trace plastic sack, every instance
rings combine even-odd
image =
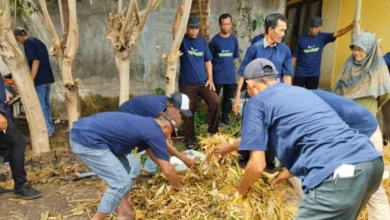
[[[198,151],[192,150],[187,150],[183,152],[182,153],[190,159],[193,160],[197,157],[199,157],[202,162],[205,160],[206,156],[204,153]],[[174,167],[177,171],[184,171],[188,169],[188,168],[181,160],[174,156],[170,158],[170,162]]]

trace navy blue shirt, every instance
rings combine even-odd
[[[356,130],[360,133],[365,135],[370,138],[377,128],[378,124],[377,120],[373,114],[366,108],[349,99],[343,97],[330,92],[328,92],[321,90],[310,90],[314,93],[327,103],[349,127]]]
[[[164,111],[167,107],[167,103],[168,97],[164,95],[146,95],[142,96],[138,96],[133,98],[128,101],[125,102],[119,107],[119,111],[141,116],[154,118],[158,117],[160,113]]]
[[[298,58],[297,60],[295,72],[295,76],[316,77],[320,75],[321,64],[321,60],[323,49],[328,43],[333,42],[336,38],[333,37],[333,33],[324,33],[320,32],[317,36],[312,36],[308,34],[304,34],[299,37],[296,49],[294,51],[293,56]]]
[[[248,151],[264,151],[271,150],[287,169],[293,174],[303,180],[303,188],[306,192],[316,187],[333,173],[336,168],[343,164],[354,164],[373,160],[382,156],[374,147],[368,137],[349,127],[328,104],[312,92],[303,88],[277,83],[250,99],[244,109],[244,113],[241,144],[239,150]]]
[[[192,84],[205,84],[207,80],[207,76],[205,66],[205,62],[210,61],[212,58],[207,42],[203,37],[199,36],[195,39],[189,38],[186,34],[180,47],[180,51],[184,54],[180,58],[180,68],[179,83]]]
[[[47,48],[44,43],[37,39],[32,37],[29,37],[28,39],[24,41],[24,47],[25,53],[31,70],[32,66],[33,60],[39,60],[40,62],[37,74],[34,80],[34,84],[37,85],[49,84],[54,82],[54,78],[50,64],[49,60],[49,56]]]
[[[237,73],[242,76],[246,67],[249,63],[255,59],[260,58],[264,58],[270,60],[275,66],[278,73],[278,77],[280,78],[280,82],[283,82],[282,74],[291,75],[293,71],[292,68],[292,59],[291,52],[288,46],[282,43],[277,44],[277,45],[272,47],[268,46],[264,49],[264,39],[252,45],[248,48],[245,56]]]
[[[261,34],[256,36],[252,39],[251,44],[252,45],[262,40],[263,38],[264,40],[264,34]]]
[[[6,95],[5,86],[2,74],[0,72],[0,113],[4,115],[5,117],[8,107],[7,109],[8,105],[6,102]]]
[[[388,66],[389,71],[390,73],[390,52],[389,52],[387,53],[386,53],[384,57],[383,57],[387,66]]]
[[[212,39],[209,45],[210,49],[213,59],[212,63],[213,65],[213,79],[215,84],[236,84],[235,70],[235,66],[234,59],[239,58],[239,47],[237,38],[231,34],[229,37],[222,37],[219,33],[212,38]]]
[[[160,126],[155,122],[153,118],[148,118],[121,112],[104,112],[83,118],[78,121],[74,122],[73,127],[70,132],[70,139],[85,146],[86,147],[98,149],[108,149],[117,155],[129,154],[135,149],[140,152],[150,148],[156,158],[167,161],[169,161],[166,139]]]

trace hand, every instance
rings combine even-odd
[[[240,99],[235,99],[235,101],[232,107],[233,115],[236,116],[237,116],[241,106],[241,103]]]
[[[183,157],[182,162],[189,168],[191,168],[195,166],[194,161],[187,157],[188,156],[183,155]]]
[[[207,80],[206,85],[205,83],[205,87],[209,86],[210,88],[210,90],[215,91],[216,91],[215,86],[213,80]]]
[[[220,146],[216,147],[215,152],[218,155],[222,155],[230,152],[231,150],[231,144],[224,142],[226,143],[222,143]]]
[[[276,185],[280,183],[283,179],[279,177],[281,177],[280,173],[275,177],[273,178],[271,182],[273,184],[271,185]]]
[[[351,27],[354,28],[356,24],[356,21],[354,21],[351,23]]]
[[[172,184],[171,189],[171,191],[175,191],[178,192],[182,190],[183,188],[181,185],[177,186],[173,186]]]
[[[235,184],[235,188],[239,194],[243,196],[245,198],[248,194],[250,192],[250,188],[246,189],[242,188],[240,182],[238,182]]]
[[[7,130],[8,124],[6,117],[4,116],[0,113],[0,132],[2,132],[6,130]]]

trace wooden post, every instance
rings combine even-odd
[[[351,43],[355,37],[361,33],[361,14],[362,0],[356,0],[356,4],[355,11],[354,20],[356,23],[354,28],[351,32],[351,39],[352,37]]]

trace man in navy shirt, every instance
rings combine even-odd
[[[238,71],[239,77],[236,93],[235,100],[233,107],[233,113],[237,114],[239,111],[241,103],[240,99],[241,97],[241,91],[243,87],[245,88],[243,76],[244,70],[249,63],[253,60],[257,58],[264,58],[269,60],[274,63],[278,72],[278,76],[281,82],[291,84],[292,66],[292,58],[290,49],[282,42],[285,32],[287,28],[287,21],[283,14],[278,13],[274,13],[267,16],[265,20],[265,37],[258,42],[252,45],[248,48],[244,59]]]
[[[296,62],[296,67],[293,81],[293,85],[300,86],[309,89],[317,89],[318,87],[320,75],[322,52],[324,47],[329,43],[334,42],[336,38],[344,35],[354,28],[355,22],[344,28],[333,33],[327,33],[321,32],[322,26],[322,19],[319,17],[313,17],[310,21],[310,28],[308,33],[300,36],[298,40],[297,46],[293,54],[293,66]]]
[[[51,116],[50,101],[50,88],[52,83],[54,83],[54,78],[50,64],[49,59],[48,51],[45,45],[39,40],[33,37],[29,37],[24,29],[20,27],[18,27],[14,30],[14,34],[18,42],[24,45],[25,54],[29,64],[31,72],[31,78],[34,82],[35,87],[40,103],[45,119],[48,135],[51,136],[54,131],[54,127]]]
[[[6,95],[4,83],[2,75],[0,73],[0,152],[7,152],[12,175],[12,177],[14,180],[14,192],[17,196],[28,200],[37,198],[42,196],[41,192],[38,191],[32,188],[31,184],[27,182],[25,169],[24,168],[24,157],[26,144],[26,140],[21,132],[9,117],[7,119],[7,112],[11,109],[6,101]]]
[[[218,117],[220,102],[215,90],[215,86],[213,81],[212,66],[211,62],[212,58],[207,42],[203,37],[199,36],[199,32],[200,24],[198,16],[191,15],[188,22],[186,35],[184,36],[183,41],[180,47],[180,51],[183,53],[180,57],[179,91],[187,95],[190,100],[190,111],[195,112],[198,96],[200,96],[206,103],[208,107],[208,132],[212,134],[218,132]],[[185,142],[186,147],[190,149],[194,147],[194,116],[190,117],[184,117],[184,130]],[[177,19],[181,17],[178,16]]]
[[[135,212],[127,202],[126,196],[130,190],[131,183],[129,162],[125,156],[133,151],[142,151],[146,150],[148,154],[161,168],[171,185],[173,190],[181,190],[181,184],[174,168],[170,163],[168,154],[166,141],[170,136],[180,125],[179,114],[170,115],[163,113],[156,118],[143,117],[121,112],[104,112],[80,119],[79,121],[75,122],[70,132],[70,141],[73,151],[96,175],[102,179],[108,184],[108,188],[105,192],[100,202],[95,215],[93,219],[100,220],[104,220],[106,215],[113,212],[118,208],[118,219],[135,219]]]
[[[384,57],[383,57],[385,61],[387,66],[388,66],[389,71],[390,73],[390,52],[386,53]]]
[[[216,88],[216,91],[219,97],[222,87],[223,89],[222,116],[221,122],[227,125],[230,125],[229,116],[231,109],[231,100],[234,96],[236,85],[235,69],[235,65],[234,60],[239,58],[239,47],[237,38],[230,33],[232,25],[232,18],[230,14],[223,14],[219,17],[220,33],[214,36],[209,44],[210,50],[213,58],[212,62],[213,66],[213,77]]]
[[[166,112],[166,113],[170,112],[177,113],[180,115],[179,111],[183,113],[186,117],[190,117],[193,115],[189,110],[189,98],[184,94],[178,92],[174,92],[170,97],[163,95],[150,95],[138,96],[131,99],[125,102],[119,107],[119,111],[141,116],[146,117],[157,118],[161,113]],[[131,169],[130,176],[135,179],[140,173],[140,168],[141,162],[140,158],[143,152],[135,154],[131,154],[127,156],[129,160]],[[183,161],[186,165],[186,166],[190,168],[194,166],[193,162],[189,158],[178,151],[169,140],[167,143],[169,153]],[[156,172],[157,165],[148,157],[142,170],[142,175],[150,176]]]
[[[245,70],[244,75],[249,95],[252,97],[245,106],[241,141],[239,149],[245,151],[250,151],[250,158],[241,181],[236,184],[236,188],[241,195],[246,196],[249,192],[251,187],[259,178],[266,166],[265,151],[271,150],[287,169],[281,173],[279,178],[285,179],[294,175],[303,180],[304,195],[296,219],[309,219],[313,216],[322,219],[352,219],[356,218],[371,196],[380,186],[384,169],[381,154],[377,152],[368,137],[349,127],[327,103],[310,91],[300,88],[279,83],[277,70],[273,64],[267,60],[257,59],[250,63]],[[357,186],[352,188],[351,184]]]

